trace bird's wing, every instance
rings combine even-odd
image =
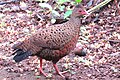
[[[58,49],[62,47],[63,46],[72,39],[72,32],[74,31],[69,31],[69,30],[68,28],[67,30],[63,24],[64,27],[56,26],[51,26],[47,28],[42,29],[38,31],[33,35],[30,37],[30,42],[31,42],[35,45],[39,47],[47,48],[54,49]]]

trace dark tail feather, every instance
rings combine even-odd
[[[32,55],[33,54],[29,51],[24,52],[24,51],[20,49],[18,50],[14,53],[18,53],[12,58],[16,61],[14,62],[19,62],[23,60],[28,58],[28,57]]]

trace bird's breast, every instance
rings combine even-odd
[[[43,49],[37,56],[50,61],[55,62],[56,62],[63,57],[70,53],[70,51],[74,49],[76,45],[79,35],[77,35],[72,38],[72,39],[59,49],[57,50],[47,49]]]

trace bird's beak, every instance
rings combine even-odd
[[[82,15],[88,15],[88,12],[86,11],[81,12]]]

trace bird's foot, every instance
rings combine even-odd
[[[67,72],[69,71],[60,72],[56,64],[53,64],[53,65],[55,69],[57,74],[64,78],[66,77],[62,75]]]
[[[68,69],[67,71],[61,72],[60,73],[64,74],[68,72]]]
[[[65,76],[63,74],[67,73],[69,71],[66,71],[62,72],[57,72],[56,74],[60,75],[61,77],[65,78]]]
[[[63,74],[65,73],[61,72],[56,73],[61,76],[62,78],[66,78],[65,77]]]
[[[40,67],[39,71],[40,69],[40,74],[43,74],[46,78],[47,76],[47,75]]]

